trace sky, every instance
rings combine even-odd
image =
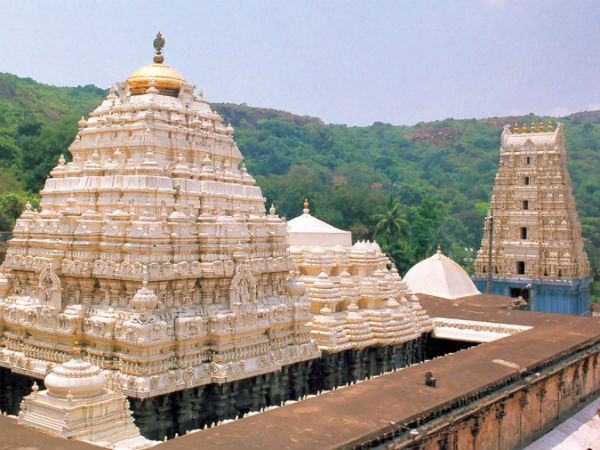
[[[165,38],[165,63],[177,69],[188,81],[202,90],[207,101],[242,103],[321,118],[325,123],[368,125],[376,121],[407,126],[423,121],[529,114],[562,116],[571,112],[600,109],[600,2],[596,0],[538,0],[353,1],[349,0],[209,1],[133,1],[68,1],[0,0],[0,70],[49,84],[67,86],[94,84],[103,88],[125,79],[139,67],[152,62],[154,37],[159,30]]]

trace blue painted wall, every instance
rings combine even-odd
[[[530,289],[529,308],[534,311],[584,315],[589,315],[589,286],[591,282],[591,277],[572,280],[542,280],[518,278],[492,278],[491,294],[506,296],[510,296],[511,288]],[[474,283],[481,292],[485,293],[487,289],[487,277],[473,277]]]

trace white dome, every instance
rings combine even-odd
[[[329,248],[338,246],[347,247],[352,246],[351,232],[338,229],[327,223],[309,214],[309,211],[306,207],[302,215],[291,220],[287,224],[287,237],[289,245],[298,246],[320,246]]]
[[[442,254],[439,249],[436,254],[414,265],[406,274],[403,280],[413,292],[427,294],[439,297],[451,299],[472,295],[480,294],[469,276],[463,268],[451,259]]]
[[[86,398],[96,396],[103,392],[106,380],[102,369],[76,357],[64,363],[53,368],[51,372],[45,377],[44,383],[50,394],[56,397],[65,397],[70,393],[75,398]]]

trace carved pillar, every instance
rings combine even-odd
[[[200,428],[204,426],[208,421],[208,417],[206,405],[207,400],[205,394],[205,386],[199,386],[192,390],[193,394],[190,400],[190,405],[192,413],[192,417],[191,422],[194,426],[194,428]]]
[[[523,410],[529,403],[527,396],[528,392],[526,388],[522,392],[521,396],[519,398],[519,406],[521,410],[521,411],[519,415],[519,442],[520,444],[523,440],[523,421],[524,415]]]
[[[361,375],[360,358],[360,351],[355,349],[350,350],[348,355],[349,359],[349,375],[350,381],[355,381],[359,380]]]
[[[155,440],[162,440],[163,436],[159,436],[156,427],[154,426],[155,418],[154,416],[153,399],[146,399],[142,400],[137,398],[130,398],[129,399],[136,426],[139,428],[141,434],[148,439]]]
[[[256,376],[251,381],[252,383],[250,389],[251,406],[251,410],[255,411],[259,411],[264,405],[264,399],[263,392],[261,388],[262,380],[263,376]]]
[[[290,391],[291,399],[295,400],[299,399],[302,395],[303,390],[302,387],[303,382],[302,369],[302,364],[296,364],[291,366],[290,367],[289,371],[290,379]]]
[[[230,388],[230,383],[226,383],[224,384],[215,386],[215,391],[217,395],[215,406],[215,410],[216,420],[219,421],[223,420],[227,418],[228,402],[228,396]]]
[[[285,402],[291,398],[290,380],[289,367],[291,366],[284,366],[281,371],[280,392],[280,402]]]
[[[192,403],[194,398],[194,389],[187,389],[176,392],[174,396],[176,400],[174,405],[176,412],[176,422],[177,424],[176,429],[180,436],[188,431],[194,429],[196,426],[193,419],[193,407]]]
[[[497,435],[497,439],[496,448],[505,448],[502,441],[502,426],[503,420],[506,415],[505,408],[505,402],[501,402],[496,405],[495,417],[498,423],[497,426],[498,430]]]
[[[372,350],[374,350],[375,356],[375,360],[374,375],[378,375],[384,372],[385,370],[385,347],[381,346],[377,346]]]
[[[173,436],[175,427],[170,395],[163,395],[153,398],[156,410],[156,414],[155,418],[156,422],[155,427],[156,427],[158,436],[168,436],[169,438]]]
[[[337,361],[337,354],[333,353],[324,353],[321,367],[323,371],[322,384],[322,389],[327,390],[333,389],[335,382],[334,378],[335,366],[335,361]]]
[[[475,415],[474,418],[473,422],[470,429],[473,440],[473,447],[474,449],[478,448],[477,443],[477,437],[479,434],[481,427],[481,418],[479,415]]]
[[[118,280],[110,280],[109,285],[109,289],[110,295],[109,300],[109,304],[114,306],[118,305],[119,298],[121,295],[121,282]]]

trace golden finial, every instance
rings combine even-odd
[[[523,133],[527,133],[528,130],[527,127],[526,123],[523,123],[522,130]]]
[[[153,59],[155,63],[161,64],[164,60],[164,57],[162,55],[162,49],[164,48],[165,42],[164,38],[160,32],[158,32],[155,39],[154,40],[153,44],[156,51],[156,54]]]
[[[549,132],[553,131],[553,126],[551,120],[549,120],[547,129]]]
[[[441,253],[441,246],[438,242],[437,248],[437,252],[440,253]]]
[[[530,131],[531,133],[535,133],[536,132],[536,128],[535,123],[533,120],[530,128]]]
[[[539,124],[539,132],[544,132],[544,125],[542,121],[540,121]]]
[[[309,212],[309,203],[307,198],[305,198],[304,201],[303,205],[304,209],[303,208],[303,213],[308,214]]]
[[[515,123],[513,132],[515,133],[519,133],[520,131],[518,124],[519,123]]]

